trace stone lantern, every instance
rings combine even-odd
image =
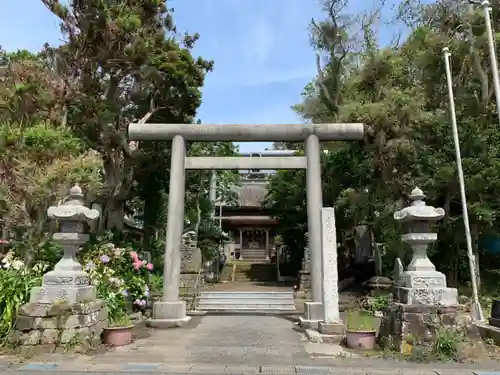
[[[410,195],[412,202],[410,206],[394,213],[394,219],[407,225],[407,233],[401,236],[404,243],[408,243],[412,250],[412,258],[406,270],[399,274],[395,291],[395,297],[400,303],[411,305],[432,305],[451,306],[457,304],[457,289],[447,287],[445,275],[437,270],[426,254],[429,245],[437,240],[437,234],[430,231],[430,224],[444,218],[445,212],[442,208],[435,208],[424,203],[425,194],[418,188],[414,188]]]
[[[58,300],[63,300],[70,305],[81,302],[87,302],[96,299],[96,286],[91,286],[89,276],[82,268],[76,257],[79,248],[89,240],[89,235],[84,233],[86,223],[90,223],[98,219],[100,211],[84,206],[84,196],[80,187],[76,185],[69,190],[69,195],[61,205],[50,207],[47,212],[50,219],[57,220],[60,225],[60,232],[53,234],[53,240],[62,247],[64,254],[53,270],[44,275],[42,286],[32,289],[29,301],[41,304],[50,304]]]

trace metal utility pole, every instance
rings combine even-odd
[[[472,316],[473,320],[480,321],[484,320],[483,312],[479,300],[477,283],[475,262],[476,262],[472,247],[472,240],[471,236],[466,198],[465,187],[460,148],[454,99],[450,61],[451,54],[446,46],[443,50],[444,56],[448,91],[450,111],[456,158],[462,205],[462,213],[465,230],[467,249],[467,253],[469,261],[469,265],[473,296],[472,311]]]
[[[494,41],[495,39],[490,16],[491,9],[490,2],[487,0],[481,2],[472,0],[468,0],[469,4],[480,5],[483,7],[484,16],[486,32],[488,40],[489,54],[491,68],[495,95],[496,101],[497,113],[499,124],[500,122],[500,82],[498,65],[497,61],[495,43]]]

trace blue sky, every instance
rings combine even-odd
[[[169,5],[175,8],[174,17],[179,31],[198,32],[201,36],[194,53],[215,61],[215,71],[208,75],[204,89],[203,103],[198,115],[204,123],[296,123],[300,121],[289,107],[298,102],[303,88],[316,74],[314,52],[309,44],[308,27],[311,18],[321,16],[319,0],[170,0]],[[52,45],[60,43],[60,36],[58,22],[43,5],[40,0],[2,0],[0,4],[0,45],[9,52],[17,49],[40,50],[45,41]],[[245,152],[262,150],[271,145],[263,143],[240,143],[240,150]],[[359,10],[359,5],[353,5],[351,10]],[[369,2],[351,1],[356,4]],[[387,33],[383,30],[382,39]]]

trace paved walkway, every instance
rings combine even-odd
[[[77,374],[78,372],[97,373],[119,372],[125,374],[149,373],[154,372],[172,374],[258,374],[256,373],[297,375],[314,374],[359,375],[438,375],[500,375],[491,371],[500,370],[500,363],[484,363],[480,365],[462,364],[433,364],[421,365],[374,359],[337,357],[342,349],[336,345],[308,343],[292,322],[283,317],[269,316],[233,315],[207,315],[194,317],[188,325],[178,329],[153,331],[151,337],[138,340],[131,345],[93,356],[53,354],[31,359],[24,363],[11,366],[3,365],[0,357],[0,375],[18,371],[31,374],[53,372]]]

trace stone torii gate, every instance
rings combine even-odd
[[[322,188],[319,141],[333,141],[362,140],[364,133],[364,125],[360,123],[340,124],[285,124],[251,125],[240,124],[222,125],[133,123],[129,125],[128,134],[130,141],[172,141],[170,179],[170,185],[164,265],[164,283],[162,300],[154,304],[151,325],[160,328],[179,326],[189,321],[190,317],[186,316],[186,303],[179,298],[180,268],[180,250],[184,221],[185,193],[185,170],[190,169],[262,169],[278,170],[283,169],[305,169],[309,242],[311,262],[311,286],[313,303],[311,305],[310,319],[317,319],[322,309],[322,255],[321,251],[322,237],[321,228]],[[257,158],[235,157],[186,157],[186,141],[216,142],[221,141],[244,142],[305,142],[306,157],[275,157]]]

